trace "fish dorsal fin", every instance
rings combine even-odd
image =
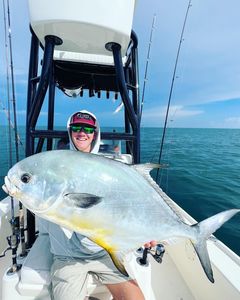
[[[98,196],[92,194],[84,193],[69,193],[64,195],[64,198],[73,203],[74,203],[75,206],[79,208],[84,208],[86,209],[98,204],[99,203],[100,203],[102,198]]]
[[[154,188],[158,193],[160,189],[156,182],[154,181],[149,172],[155,168],[161,168],[162,166],[163,165],[152,163],[146,163],[144,164],[140,164],[132,165],[131,167],[133,168],[147,180]]]
[[[161,197],[164,201],[181,220],[183,220],[183,218],[180,211],[178,210],[176,205],[174,205],[173,201],[165,194],[159,186],[153,179],[150,174],[149,174],[152,169],[157,168],[165,168],[169,166],[167,165],[162,165],[154,163],[146,163],[144,164],[140,164],[132,165],[131,167],[133,168],[145,178],[155,190]]]
[[[150,178],[149,172],[150,174],[150,171],[156,168],[161,168],[162,166],[162,165],[155,163],[145,163],[143,164],[137,164],[130,166],[133,168],[138,172],[145,177],[145,176],[149,176]]]

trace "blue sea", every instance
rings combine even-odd
[[[221,211],[232,208],[240,208],[240,129],[189,129],[169,128],[166,134],[161,163],[169,165],[159,173],[158,181],[163,190],[178,204],[198,221],[202,220]],[[141,135],[142,139],[141,146],[141,162],[158,162],[159,152],[162,134],[162,128],[142,128]],[[214,234],[235,252],[240,256],[240,214],[229,221]],[[0,170],[0,184],[2,185],[4,176],[5,176],[10,165],[8,151],[10,147],[7,142],[8,133],[6,127],[0,127],[0,157],[1,161]],[[20,127],[19,132],[23,145],[24,145],[24,127]],[[20,157],[24,157],[24,147],[19,145]],[[0,200],[6,196],[4,192],[0,189]],[[156,170],[151,173],[155,179]],[[15,161],[15,155],[13,155],[13,164]]]

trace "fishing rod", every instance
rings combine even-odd
[[[148,67],[150,59],[150,54],[152,43],[153,32],[155,28],[156,18],[156,14],[154,14],[152,24],[150,35],[148,49],[147,57],[146,62],[144,78],[144,81],[142,94],[142,98],[140,112],[140,122],[141,120],[143,110],[144,98],[145,94],[145,90],[147,81],[147,77]]]
[[[16,161],[19,162],[19,146],[18,148],[19,141],[19,137],[17,127],[16,102],[13,64],[12,49],[11,26],[10,17],[10,13],[9,0],[7,0],[7,8],[4,0],[3,2],[4,28],[5,36],[6,64],[7,74],[7,86],[8,108],[8,112],[7,116],[8,122],[9,144],[9,152],[10,166],[14,165],[13,164],[12,151],[12,147],[11,128],[13,125],[14,129],[15,143],[15,147]],[[21,202],[19,202],[19,217],[15,217],[14,206],[14,201],[12,196],[11,199],[11,217],[10,222],[12,230],[12,236],[7,237],[8,243],[12,252],[12,266],[8,272],[11,273],[15,273],[20,267],[17,263],[17,250],[20,240],[21,242],[21,255],[24,256],[26,255],[25,239],[24,232],[24,216],[23,207]],[[12,99],[13,113],[14,119],[12,125],[10,114],[11,109],[10,100],[10,92],[9,67],[9,54],[10,56],[10,71],[11,77]],[[7,11],[7,18],[6,15],[6,9]],[[7,31],[8,33],[8,40],[7,37]],[[8,49],[8,44],[9,46],[9,52]]]
[[[17,163],[19,161],[19,157],[18,136],[18,132],[16,106],[15,88],[14,75],[13,61],[12,48],[11,28],[10,15],[10,11],[9,0],[7,0],[8,23],[8,38],[9,42],[10,58],[10,64],[12,91],[12,103],[13,107],[14,125],[15,145],[16,159]],[[19,202],[19,228],[20,232],[21,252],[21,256],[25,256],[26,254],[25,234],[24,233],[24,213],[23,206],[21,202]]]
[[[185,15],[184,21],[182,29],[179,43],[176,57],[173,74],[171,84],[169,96],[168,100],[167,109],[165,117],[163,132],[161,142],[159,156],[158,160],[158,164],[162,163],[161,162],[162,155],[164,142],[165,138],[166,130],[168,119],[169,112],[171,101],[174,84],[176,76],[176,72],[178,64],[179,57],[183,40],[185,40],[183,38],[185,30],[187,20],[190,8],[192,5],[191,0],[189,0],[189,1]],[[158,182],[159,176],[159,169],[157,169],[156,178],[156,182]]]
[[[10,13],[9,0],[7,0],[7,5],[8,23],[8,36],[9,44],[10,62],[10,72],[11,76],[12,92],[12,99],[13,111],[14,121],[14,125],[15,131],[14,129],[15,139],[16,158],[17,163],[19,160],[19,154],[18,139],[17,124],[16,105],[15,89],[14,74],[13,62],[12,49],[12,45],[11,30],[10,17]]]
[[[9,86],[10,86],[9,82],[9,78],[8,59],[8,50],[6,28],[6,21],[5,8],[5,4],[4,0],[3,0],[3,4],[4,20],[4,28],[5,40],[4,38],[5,44],[5,50],[6,68],[6,72],[7,90],[7,111],[6,111],[8,123],[8,134],[9,152],[9,163],[11,167],[13,163],[12,156],[12,149],[11,130],[11,122],[10,113],[11,109],[10,100],[10,90]],[[2,105],[3,110],[4,110],[4,106]]]
[[[12,235],[7,237],[7,239],[9,246],[6,250],[1,257],[5,256],[6,251],[11,249],[12,251],[12,266],[9,272],[12,273],[16,272],[18,268],[17,261],[17,249],[19,242],[18,232],[17,227],[17,218],[15,218],[14,205],[13,197],[11,195],[11,217],[10,222],[12,231]],[[12,152],[12,146],[11,129],[10,110],[11,112],[10,97],[10,93],[9,74],[8,63],[9,65],[8,58],[8,54],[7,31],[6,12],[5,5],[5,1],[3,0],[3,6],[4,22],[5,44],[6,69],[7,83],[7,95],[8,111],[7,115],[8,123],[8,132],[9,154],[9,163],[11,167],[13,163]]]

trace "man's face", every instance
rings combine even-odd
[[[86,152],[90,152],[91,150],[91,144],[94,138],[94,132],[93,130],[89,130],[90,126],[82,124],[78,124],[80,125],[72,126],[71,127],[71,132],[72,140],[75,146],[79,151]],[[93,131],[92,133],[90,132]]]

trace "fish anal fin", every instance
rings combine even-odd
[[[194,248],[197,254],[204,271],[209,280],[213,283],[214,283],[214,280],[213,273],[210,260],[207,249],[206,241],[204,241],[200,243],[196,243],[192,242]]]
[[[126,270],[123,261],[124,263],[124,254],[123,252],[119,252],[115,251],[111,252],[109,251],[108,253],[110,256],[114,264],[119,271],[121,273],[125,276],[129,277],[129,276]]]
[[[124,265],[124,261],[125,255],[130,251],[121,251],[114,245],[110,243],[102,236],[94,236],[96,237],[92,237],[91,240],[100,246],[105,249],[105,250],[109,255],[112,261],[115,266],[119,271],[121,273],[125,276],[129,277]]]

